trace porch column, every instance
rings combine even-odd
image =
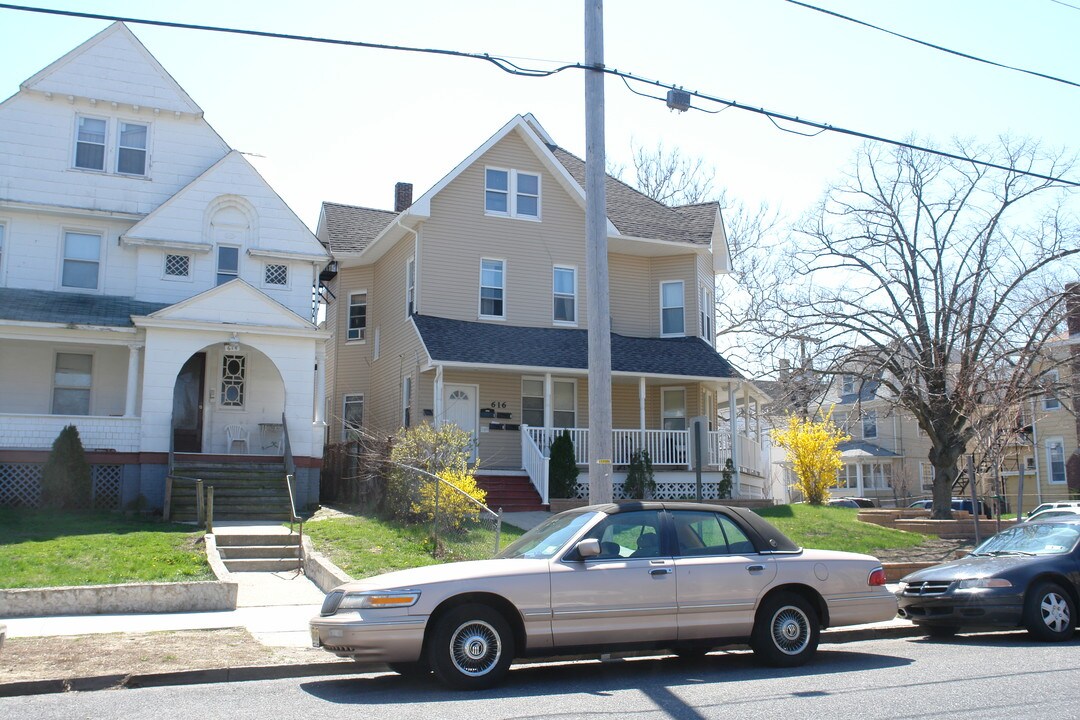
[[[443,393],[444,379],[443,374],[444,370],[442,365],[437,365],[436,369],[433,392],[434,397],[433,400],[434,425],[437,427],[441,425],[444,411],[443,404]]]
[[[730,421],[731,449],[731,457],[734,471],[733,476],[732,498],[738,498],[741,494],[741,475],[739,459],[737,399],[736,383],[731,383],[728,387],[729,415]]]
[[[646,446],[646,379],[640,376],[638,384],[639,406],[639,420],[641,444],[643,450]]]
[[[326,353],[325,342],[320,342],[317,347],[316,352],[316,389],[314,402],[313,425],[321,425],[325,424],[324,412],[326,388],[326,375],[325,371],[326,357]]]
[[[554,438],[551,430],[554,426],[553,415],[553,382],[551,373],[544,374],[544,425],[545,429],[544,436],[544,447],[549,447]]]
[[[856,488],[858,497],[863,497],[864,495],[863,467],[863,463],[858,462],[855,464],[856,470],[857,486]]]
[[[129,351],[125,405],[124,417],[134,417],[136,410],[136,399],[138,387],[138,376],[140,361],[140,355],[144,345],[140,344],[128,344]]]

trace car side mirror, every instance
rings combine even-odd
[[[601,551],[599,540],[593,538],[589,538],[580,541],[575,547],[576,554],[583,559],[599,556]]]

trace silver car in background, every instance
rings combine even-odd
[[[748,643],[762,660],[773,666],[797,666],[815,654],[821,628],[889,620],[897,613],[896,599],[886,588],[882,565],[870,555],[801,549],[760,516],[742,508],[671,502],[639,502],[593,506],[557,514],[513,543],[495,559],[429,566],[385,574],[344,585],[328,593],[320,615],[310,621],[312,644],[342,657],[383,662],[401,674],[434,674],[448,686],[481,689],[502,680],[514,658],[658,648],[671,649],[682,655],[698,655],[721,645]]]

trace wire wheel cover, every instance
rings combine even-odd
[[[810,642],[811,636],[810,622],[805,613],[800,608],[788,605],[779,609],[773,617],[771,625],[771,635],[776,648],[787,655],[796,655],[804,650]]]
[[[1056,633],[1064,632],[1070,628],[1071,619],[1068,604],[1064,597],[1052,591],[1043,595],[1040,604],[1040,614],[1045,625]]]
[[[502,654],[501,638],[491,625],[481,620],[471,620],[464,623],[455,630],[450,639],[450,656],[456,669],[466,675],[476,677],[485,675],[495,667]]]

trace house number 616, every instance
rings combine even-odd
[[[490,403],[490,407],[496,409],[505,409],[507,406],[507,402],[503,401],[502,402],[498,401],[494,401]]]

